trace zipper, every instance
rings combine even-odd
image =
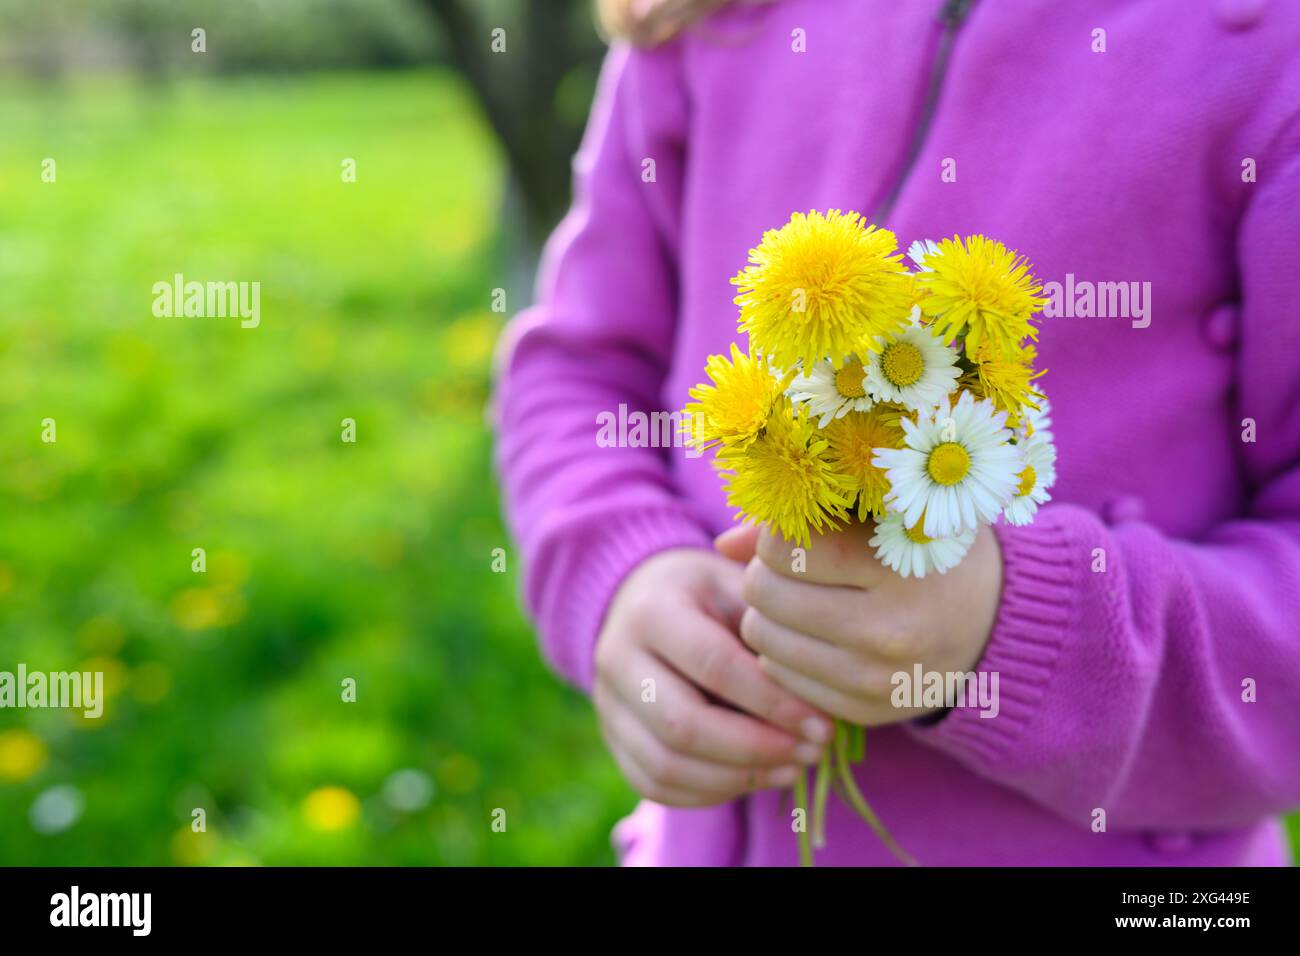
[[[870,221],[880,225],[891,211],[911,174],[929,133],[937,107],[939,96],[946,74],[954,41],[975,0],[946,0],[936,17],[942,28],[935,57],[933,61],[921,112],[904,163],[886,198]]]

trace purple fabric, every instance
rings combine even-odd
[[[936,724],[871,730],[860,785],[900,842],[924,864],[1276,864],[1288,859],[1277,814],[1300,803],[1300,56],[1300,5],[1291,3],[984,0],[958,32],[931,127],[894,207],[881,224],[911,240],[983,232],[1026,254],[1043,282],[1150,282],[1149,326],[1137,318],[1061,316],[1043,319],[1039,355],[1053,403],[1060,480],[1033,527],[998,527],[1007,569],[1001,609],[981,668],[1000,671],[1001,714],[993,720],[961,708]],[[537,303],[511,324],[498,394],[499,452],[509,518],[525,558],[526,596],[550,661],[579,687],[591,686],[593,645],[610,595],[637,562],[666,547],[704,546],[733,520],[708,457],[691,459],[680,449],[598,447],[598,412],[681,408],[710,355],[738,340],[730,279],[762,232],[807,209],[877,210],[903,170],[939,43],[938,2],[784,0],[727,7],[687,35],[651,51],[611,51],[577,166],[576,204],[547,247]],[[615,833],[624,863],[795,864],[797,848],[779,792],[699,811],[644,804]],[[892,864],[866,827],[834,801],[823,864]],[[1107,811],[1106,833],[1091,831],[1094,808]],[[955,160],[956,182],[942,180],[945,159]],[[1257,701],[1242,701],[1246,680],[1257,683]],[[1096,29],[1105,29],[1106,52],[1093,52]]]

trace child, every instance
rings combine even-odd
[[[899,843],[923,865],[1265,865],[1288,861],[1278,814],[1300,803],[1300,133],[1300,6],[1261,0],[1098,2],[1082,7],[1038,0],[990,3],[811,0],[727,3],[611,3],[636,44],[611,49],[577,166],[575,206],[547,247],[539,303],[512,324],[499,398],[500,462],[511,521],[526,557],[526,596],[554,666],[592,694],[605,739],[628,780],[647,799],[615,834],[625,864],[795,864],[788,785],[821,754],[835,716],[869,727],[858,784]],[[595,438],[600,413],[682,408],[708,357],[737,341],[731,279],[761,234],[800,210],[857,209],[900,241],[985,233],[1024,253],[1055,300],[1040,324],[1038,359],[1051,400],[1059,482],[1031,526],[986,528],[963,563],[947,574],[903,580],[875,562],[863,526],[814,538],[805,573],[791,573],[789,545],[755,529],[736,529],[710,458],[659,447],[600,447]],[[890,675],[984,670],[1000,675],[998,711],[892,708]],[[852,810],[832,799],[822,864],[897,863]]]

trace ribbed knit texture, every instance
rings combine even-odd
[[[1060,457],[1054,497],[1031,527],[997,529],[1006,567],[1003,599],[980,670],[1000,675],[998,716],[959,706],[937,721],[872,729],[860,785],[897,837],[922,863],[1240,864],[1282,861],[1284,841],[1273,816],[1300,803],[1300,131],[1300,4],[1001,0],[977,3],[957,37],[931,126],[885,226],[909,241],[983,231],[1022,252],[1044,283],[1150,283],[1145,315],[1045,317],[1038,344]],[[872,215],[900,178],[917,127],[940,29],[934,3],[873,0],[782,0],[729,6],[689,34],[653,51],[610,53],[576,169],[575,206],[548,246],[535,304],[510,325],[496,404],[507,512],[525,560],[526,596],[550,661],[572,682],[590,687],[595,638],[615,588],[644,557],[670,547],[703,547],[734,520],[710,460],[658,447],[601,447],[597,415],[680,409],[709,356],[738,341],[730,279],[744,264],[746,250],[797,210],[840,208]],[[780,793],[765,793],[722,807],[682,812],[645,803],[617,830],[625,863],[795,863],[795,844]],[[866,827],[834,800],[823,863],[893,863]]]

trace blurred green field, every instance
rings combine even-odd
[[[184,81],[163,92],[101,79],[56,90],[8,85],[0,104],[0,670],[104,670],[109,687],[101,721],[58,710],[0,711],[0,864],[595,864],[612,862],[608,829],[635,801],[602,750],[587,704],[546,672],[518,606],[516,573],[491,573],[492,549],[508,546],[498,515],[484,415],[490,351],[503,317],[488,310],[500,260],[502,167],[492,140],[452,76],[431,72]],[[154,318],[151,286],[178,273],[195,280],[261,281],[261,327],[243,330],[235,318]],[[341,442],[341,419],[356,419],[356,444]],[[342,159],[356,159],[357,183],[341,182]],[[191,571],[191,550],[206,549],[207,573]],[[207,833],[192,832],[192,809],[206,809]],[[357,702],[342,702],[341,681],[357,681]],[[44,158],[56,160],[57,182],[41,182]],[[56,420],[57,442],[40,441],[44,419]],[[494,808],[506,810],[506,832],[491,830]]]

